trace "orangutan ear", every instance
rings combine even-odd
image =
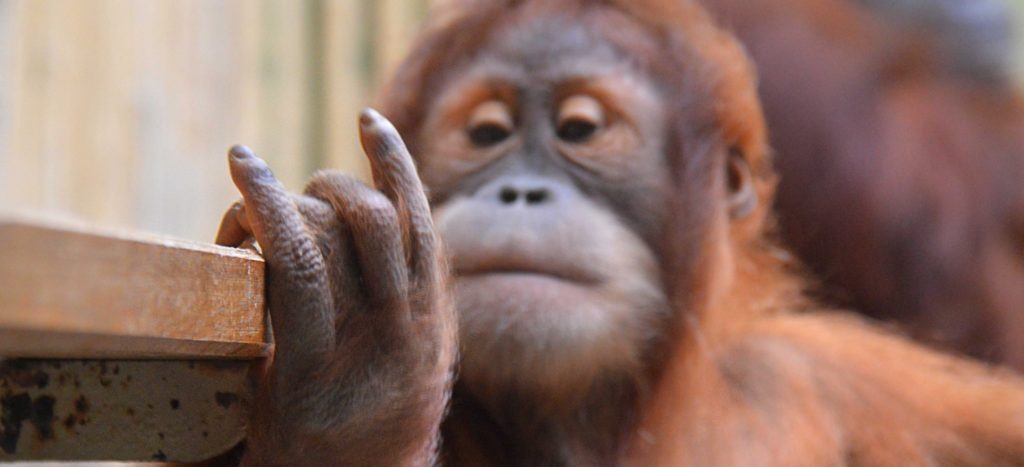
[[[740,219],[752,213],[758,205],[758,201],[753,176],[749,165],[740,148],[731,148],[725,165],[726,173],[727,203],[731,219]]]

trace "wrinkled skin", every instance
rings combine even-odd
[[[436,429],[442,416],[452,376],[455,342],[453,313],[445,283],[445,266],[425,195],[407,150],[390,124],[373,111],[365,111],[360,121],[361,138],[371,163],[377,190],[341,172],[320,172],[311,179],[303,195],[289,195],[264,163],[244,147],[232,147],[229,157],[232,178],[244,198],[226,214],[218,238],[218,244],[237,246],[252,236],[258,242],[267,261],[268,299],[275,341],[274,361],[260,389],[250,430],[246,465],[293,465],[295,459],[306,459],[308,465],[358,465],[369,459],[392,459],[401,464],[429,464],[437,442]]]

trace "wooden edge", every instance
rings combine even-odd
[[[255,359],[269,356],[272,345],[265,343],[249,343],[206,341],[193,341],[155,337],[142,337],[69,332],[48,330],[44,331],[29,329],[0,329],[0,358],[67,359],[165,359],[169,358],[200,359]]]
[[[31,227],[48,230],[64,232],[141,244],[158,245],[168,248],[214,254],[225,257],[234,257],[257,263],[263,263],[264,259],[255,250],[228,247],[169,237],[151,233],[99,226],[72,219],[38,215],[20,211],[0,211],[0,232],[6,228],[19,227]]]
[[[87,226],[72,222],[35,219],[21,215],[2,214],[0,222],[0,356],[56,358],[256,358],[266,355],[268,339],[264,306],[264,261],[252,251]]]

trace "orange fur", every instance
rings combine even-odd
[[[686,0],[469,0],[450,6],[427,30],[381,102],[396,126],[369,109],[360,118],[360,135],[374,174],[374,189],[342,173],[317,173],[303,195],[289,195],[252,151],[237,145],[228,155],[233,179],[245,199],[226,213],[218,242],[236,247],[255,236],[268,262],[268,298],[276,344],[274,358],[262,380],[243,465],[430,465],[438,458],[450,465],[1024,465],[1024,384],[1016,376],[921,347],[858,318],[822,307],[805,295],[806,278],[776,239],[772,204],[777,185],[752,66],[734,37],[716,26],[698,5]],[[912,127],[933,95],[927,87],[887,87],[893,127]],[[570,96],[595,103],[587,131],[563,133],[557,117]],[[487,103],[509,116],[497,130],[464,121]],[[828,37],[855,38],[862,24],[842,14],[830,19]],[[874,58],[869,53],[833,72],[846,79]],[[996,117],[992,126],[1009,139],[1015,127]],[[978,101],[986,114],[1000,102]],[[460,350],[461,373],[451,371]]]
[[[680,83],[671,96],[678,104],[669,124],[679,143],[670,156],[677,185],[696,184],[709,196],[708,213],[671,212],[666,247],[668,287],[677,315],[669,334],[673,343],[654,370],[651,393],[636,408],[642,419],[624,449],[626,462],[638,465],[821,465],[1012,464],[1024,462],[1024,385],[1014,376],[921,348],[850,315],[822,310],[804,295],[805,283],[794,260],[774,240],[775,225],[770,207],[776,184],[752,66],[734,36],[718,28],[700,7],[688,1],[576,1],[552,2],[502,1],[451,3],[428,29],[384,96],[383,106],[415,149],[426,136],[416,133],[430,97],[443,85],[444,70],[454,69],[480,45],[489,32],[537,16],[562,14],[591,24],[635,56],[666,82]],[[752,168],[760,206],[752,216],[729,220],[721,208],[722,183],[689,179],[684,157],[712,157],[727,147],[740,150]],[[453,443],[461,449],[448,458],[479,465],[488,457],[456,430]],[[860,26],[823,8],[821,16],[832,18],[832,35],[858,35]],[[710,225],[706,235],[683,235],[697,218]],[[647,37],[635,37],[636,28],[620,27],[624,16],[647,32]]]

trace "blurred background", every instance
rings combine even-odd
[[[195,240],[211,241],[223,210],[238,197],[226,172],[226,150],[232,143],[246,143],[269,162],[277,175],[290,189],[299,190],[311,172],[322,167],[340,168],[362,174],[366,171],[356,138],[356,116],[406,51],[431,0],[0,0],[0,211],[22,211],[80,219],[95,224],[158,232]],[[1024,37],[1018,33],[1014,55],[1016,74],[1024,84]],[[1007,0],[1019,24],[1024,24],[1024,0]]]
[[[404,53],[428,8],[428,0],[0,0],[0,211],[20,211],[80,219],[95,224],[151,231],[211,242],[224,209],[238,197],[227,173],[226,149],[235,142],[247,144],[269,162],[278,177],[292,190],[300,190],[311,172],[321,167],[336,167],[363,174],[366,170],[356,137],[356,116]]]

